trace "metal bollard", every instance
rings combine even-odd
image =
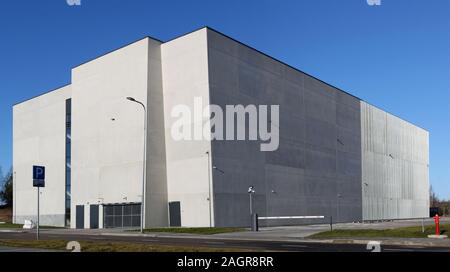
[[[251,222],[252,222],[251,226],[251,230],[254,232],[258,232],[259,231],[258,218],[258,214],[254,213],[253,213],[251,217]]]

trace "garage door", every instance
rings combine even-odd
[[[136,228],[140,227],[141,221],[141,204],[120,204],[118,205],[104,205],[104,228]]]

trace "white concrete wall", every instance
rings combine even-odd
[[[27,219],[36,221],[37,207],[37,189],[32,186],[32,165],[46,166],[46,188],[41,188],[40,207],[40,225],[65,226],[65,169],[66,99],[71,98],[71,86],[67,86],[16,105],[13,108],[13,164],[15,181],[14,186],[14,198],[13,217],[14,223],[22,224]]]
[[[429,216],[429,133],[424,130],[364,102],[361,102],[361,107],[363,171],[362,185],[363,205],[363,220],[398,219],[421,218]]]
[[[75,205],[86,205],[85,216],[85,227],[89,228],[89,204],[134,203],[141,203],[143,146],[144,136],[143,130],[144,114],[141,106],[126,100],[129,95],[146,104],[148,95],[149,39],[146,38],[75,68],[72,71],[73,92],[72,113],[72,227],[75,227]]]
[[[162,45],[162,61],[166,143],[167,167],[168,194],[169,202],[181,201],[181,225],[188,227],[206,227],[210,225],[210,218],[213,225],[213,208],[210,215],[210,206],[209,197],[210,181],[208,177],[208,157],[205,152],[212,150],[210,141],[175,141],[171,136],[171,129],[173,124],[177,119],[171,117],[171,112],[174,106],[181,104],[186,105],[193,111],[194,97],[202,98],[205,104],[209,102],[208,61],[207,38],[207,29],[203,29],[176,39]],[[199,123],[192,123],[192,132],[194,128]]]

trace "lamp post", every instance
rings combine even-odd
[[[16,171],[14,171],[13,174],[13,223],[17,223],[16,216],[16,208],[17,210],[16,201],[16,179],[17,179],[16,175]]]
[[[209,214],[210,228],[212,228],[212,191],[211,187],[212,181],[211,183],[212,178],[211,177],[212,173],[211,172],[211,168],[216,171],[220,172],[221,174],[225,174],[225,172],[217,167],[211,165],[211,155],[209,151],[204,152],[207,154],[208,158],[208,191],[209,197],[208,195],[209,207]]]
[[[210,153],[208,150],[206,153],[208,157],[208,192],[209,210],[209,223],[211,229],[212,227],[212,209],[211,188],[211,172],[210,167],[211,169]]]
[[[342,196],[339,192],[337,195],[337,221],[336,219],[337,223],[339,223],[340,217],[340,198],[342,198]]]
[[[250,214],[251,226],[251,230],[257,232],[258,230],[258,216],[257,214],[253,212],[253,196],[256,192],[253,185],[248,188],[249,199],[250,201]]]
[[[368,215],[367,214],[368,212],[366,211],[368,194],[367,193],[367,189],[369,185],[366,181],[365,183],[364,181],[363,186],[364,184],[363,189],[363,193],[364,191],[363,198],[363,213],[362,222],[364,225],[364,214]]]
[[[144,113],[144,140],[143,161],[143,167],[142,188],[142,194],[141,215],[141,223],[140,230],[142,234],[144,232],[145,212],[145,193],[146,173],[146,163],[147,143],[147,110],[145,105],[141,102],[137,100],[132,97],[127,97],[126,99],[132,102],[139,104],[143,107]]]
[[[250,203],[250,214],[252,217],[253,213],[253,194],[257,193],[256,192],[254,189],[254,186],[250,186],[248,190]]]

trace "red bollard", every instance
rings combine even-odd
[[[436,228],[436,236],[439,236],[440,234],[440,230],[439,226],[440,222],[440,218],[438,214],[436,214],[435,218],[434,216]]]

